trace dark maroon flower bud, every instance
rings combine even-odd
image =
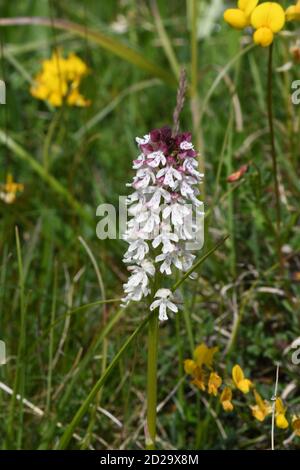
[[[161,133],[160,129],[155,129],[150,132],[150,138],[152,142],[159,142],[161,138]]]

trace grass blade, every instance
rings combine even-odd
[[[167,71],[146,59],[143,55],[113,38],[108,36],[101,32],[96,31],[76,23],[67,20],[59,19],[52,19],[44,17],[18,17],[16,18],[4,18],[0,19],[0,26],[12,26],[37,25],[64,30],[71,32],[97,44],[115,55],[145,71],[151,75],[159,78],[169,85],[176,87],[177,85],[177,79]]]

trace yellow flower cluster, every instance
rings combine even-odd
[[[209,348],[206,344],[202,343],[194,350],[194,359],[188,359],[184,361],[184,369],[186,373],[192,377],[191,383],[202,391],[206,391],[211,395],[217,396],[223,381],[221,377],[213,368],[213,362],[214,356],[218,350],[218,347]],[[245,394],[247,394],[253,386],[251,381],[245,377],[244,373],[239,365],[235,365],[232,370],[232,385]],[[232,411],[234,407],[232,403],[232,388],[228,386],[225,386],[220,396],[220,401],[225,411]]]
[[[188,359],[184,361],[184,366],[185,372],[193,377],[192,383],[196,386],[201,390],[204,391],[207,389],[209,394],[217,395],[218,389],[222,385],[222,380],[218,374],[212,370],[212,366],[214,354],[218,351],[217,347],[213,348],[209,348],[203,343],[196,348],[194,352],[194,359]]]
[[[218,349],[217,347],[208,348],[203,342],[194,350],[194,359],[188,359],[184,361],[184,369],[186,373],[192,377],[191,383],[197,387],[200,391],[206,391],[210,395],[217,396],[224,381],[220,375],[213,369],[213,362],[214,356]],[[252,381],[246,377],[241,367],[237,363],[232,369],[232,379],[228,381],[221,392],[219,399],[224,411],[230,412],[234,410],[233,397],[233,390],[236,389],[246,395],[252,389],[255,403],[249,405],[252,412],[252,416],[262,423],[268,415],[272,414],[272,406],[268,401],[263,399],[257,391]],[[285,429],[289,427],[289,423],[286,417],[287,410],[283,403],[281,398],[277,397],[275,403],[275,410],[276,426],[281,429]],[[295,435],[300,436],[300,416],[293,415],[291,422]]]
[[[7,204],[11,204],[16,201],[16,196],[18,192],[23,192],[24,188],[24,185],[19,183],[14,182],[12,175],[8,172],[6,179],[6,183],[0,185],[0,199],[4,201]]]
[[[278,33],[284,26],[286,20],[300,20],[300,0],[298,0],[297,4],[288,8],[285,12],[281,5],[276,2],[265,2],[258,5],[259,0],[238,0],[237,7],[225,10],[224,15],[224,20],[231,26],[236,29],[243,29],[248,26],[252,26],[254,30],[253,39],[256,44],[266,48],[271,45],[274,39],[274,34]]]
[[[89,105],[90,101],[86,100],[79,91],[79,89],[82,78],[88,74],[88,68],[84,62],[72,52],[66,59],[61,55],[59,51],[53,53],[51,58],[43,61],[41,72],[35,77],[34,84],[29,91],[35,98],[48,101],[52,106],[59,107],[63,105],[84,107]]]
[[[286,17],[287,21],[300,21],[300,0],[298,0],[296,5],[291,6],[287,8],[286,13]]]

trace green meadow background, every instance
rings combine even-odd
[[[273,96],[280,185],[282,221],[281,234],[285,261],[284,272],[279,271],[276,250],[274,192],[266,106],[268,50],[251,46],[251,34],[234,31],[222,20],[223,9],[236,2],[193,0],[152,1],[142,0],[50,0],[0,1],[0,18],[48,17],[53,25],[0,25],[1,45],[0,77],[6,82],[6,105],[0,105],[1,184],[9,171],[25,189],[11,206],[0,200],[0,339],[6,342],[7,364],[0,366],[0,445],[2,449],[53,449],[106,367],[147,313],[143,302],[121,309],[122,284],[128,277],[121,257],[127,246],[120,240],[99,240],[96,235],[96,207],[103,202],[118,205],[118,197],[129,194],[126,184],[133,177],[132,162],[138,153],[134,138],[172,121],[179,68],[185,66],[189,81],[189,92],[181,118],[181,129],[193,131],[193,139],[205,162],[205,191],[206,227],[203,254],[229,233],[230,239],[201,265],[198,280],[186,282],[181,290],[183,310],[160,327],[158,377],[158,449],[270,449],[271,420],[260,423],[252,418],[250,408],[241,396],[237,398],[236,412],[227,414],[221,410],[217,400],[192,388],[183,370],[183,360],[192,356],[194,347],[201,342],[220,348],[214,365],[225,375],[235,363],[240,364],[265,398],[270,399],[273,393],[276,365],[280,361],[279,391],[291,411],[300,413],[299,366],[292,363],[290,345],[299,335],[300,318],[299,141],[300,107],[291,103],[291,83],[300,77],[300,65],[290,52],[300,34],[295,23],[275,39]],[[131,343],[77,425],[68,449],[139,449],[145,446],[146,380],[147,351],[145,330]],[[80,88],[92,104],[85,109],[66,107],[56,109],[31,97],[29,89],[42,63],[58,47],[64,54],[75,52],[91,69]],[[276,430],[276,448],[299,449],[299,437],[290,438],[292,430]],[[226,178],[246,163],[249,171],[237,183],[228,183]],[[67,20],[81,26],[76,32],[68,23],[56,20]],[[279,2],[285,6],[294,2]]]

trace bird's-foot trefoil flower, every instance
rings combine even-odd
[[[243,371],[239,365],[235,365],[232,370],[232,375],[233,381],[235,385],[241,392],[245,394],[249,393],[251,386],[252,388],[252,383],[249,379],[245,378],[244,372]]]
[[[227,9],[224,13],[224,20],[234,28],[241,30],[251,25],[254,30],[253,39],[254,43],[263,47],[267,47],[271,45],[274,39],[274,35],[280,31],[284,26],[286,17],[282,6],[276,2],[265,2],[258,5],[258,1],[254,0],[239,0],[237,9]]]
[[[226,9],[224,13],[224,20],[232,27],[239,30],[243,29],[250,25],[251,14],[254,9],[257,5],[259,0],[239,0],[237,4],[237,8]]]
[[[199,390],[204,391],[207,389],[209,394],[217,395],[218,389],[222,383],[222,378],[214,371],[212,371],[212,368],[214,356],[218,350],[218,347],[209,348],[206,344],[203,343],[194,349],[194,359],[188,359],[184,361],[184,369],[186,373],[192,377],[191,383],[196,386]]]
[[[230,387],[226,386],[223,390],[220,397],[220,402],[222,406],[224,411],[228,412],[233,411],[234,407],[234,406],[232,402],[232,391]]]
[[[55,51],[50,59],[44,60],[42,64],[42,71],[34,78],[34,83],[30,90],[32,96],[38,99],[48,101],[53,107],[59,107],[63,105],[83,107],[87,106],[91,103],[78,91],[83,77],[87,75],[89,70],[86,64],[74,53],[70,53],[68,57],[64,58],[59,51]]]
[[[222,385],[222,379],[216,372],[212,371],[210,374],[208,382],[208,394],[213,394],[211,395],[217,396],[219,387]]]
[[[258,45],[263,47],[267,47],[271,45],[274,38],[274,34],[279,32],[284,26],[285,22],[285,14],[283,9],[281,5],[275,2],[266,2],[257,6],[252,13],[251,18],[251,24],[255,31],[253,37],[254,42]]]
[[[24,185],[20,183],[16,183],[13,179],[13,178],[12,174],[8,173],[6,179],[6,183],[0,185],[0,199],[6,203],[6,204],[10,204],[14,203],[16,199],[17,193],[22,192],[23,192],[24,188]]]
[[[285,11],[287,21],[300,21],[300,0],[298,0],[296,4],[294,5],[289,6],[286,10],[286,13]]]
[[[268,415],[272,413],[272,408],[269,402],[268,401],[263,399],[258,392],[254,389],[253,391],[256,404],[254,405],[250,405],[252,412],[253,417],[257,419],[258,421],[263,422]]]
[[[198,367],[202,367],[205,366],[210,369],[212,368],[213,360],[214,360],[214,356],[217,352],[219,348],[217,347],[213,347],[209,348],[205,343],[201,344],[195,348],[194,353],[194,359]]]
[[[294,415],[292,417],[292,424],[293,432],[294,432],[296,436],[300,437],[300,416]]]
[[[279,397],[277,397],[275,403],[275,410],[276,422],[276,426],[281,429],[285,429],[288,428],[289,424],[286,418],[286,408],[283,403],[281,398]]]

